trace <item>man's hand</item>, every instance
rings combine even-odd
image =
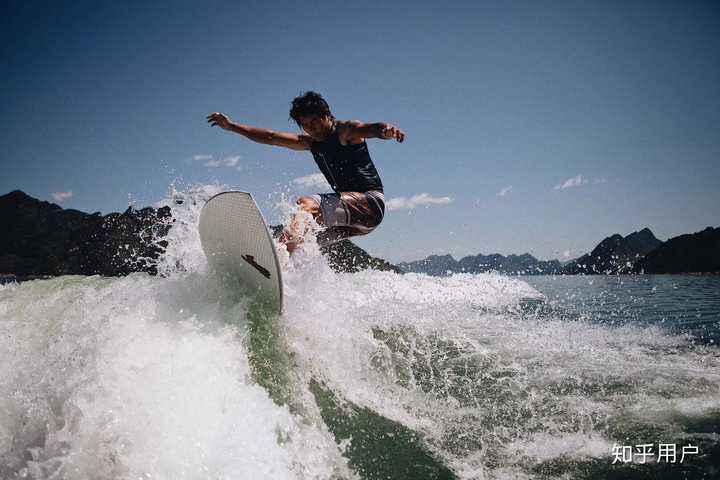
[[[402,143],[405,137],[405,133],[393,125],[388,123],[380,123],[379,126],[379,131],[378,138],[385,139],[395,139],[397,142]]]
[[[352,121],[338,122],[337,125],[340,141],[344,145],[348,143],[353,144],[360,143],[366,139],[371,138],[390,139],[394,139],[399,142],[403,142],[405,138],[405,133],[390,123],[381,122],[377,123],[365,123],[355,120]]]
[[[230,119],[222,113],[216,112],[207,116],[207,120],[210,126],[218,126],[225,130],[231,131],[231,127],[232,123]]]

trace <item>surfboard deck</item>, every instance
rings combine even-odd
[[[237,288],[251,295],[277,313],[282,313],[282,280],[280,267],[271,234],[259,208],[250,193],[238,191],[227,191],[216,195],[208,200],[200,213],[199,230],[202,247],[211,267],[230,282]]]

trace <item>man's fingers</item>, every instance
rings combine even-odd
[[[380,138],[385,139],[395,139],[399,142],[403,142],[405,135],[403,131],[391,124],[386,124],[380,131]]]
[[[219,112],[214,112],[206,117],[208,122],[212,126],[218,126],[222,128],[226,128],[229,123],[229,119],[223,114]]]

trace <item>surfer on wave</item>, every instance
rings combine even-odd
[[[319,93],[309,91],[293,100],[289,116],[301,127],[305,134],[286,133],[234,123],[223,113],[216,112],[206,117],[211,126],[218,126],[225,130],[240,134],[258,143],[279,146],[295,150],[310,150],[317,165],[334,192],[300,197],[297,202],[301,210],[311,215],[315,222],[326,228],[317,237],[319,244],[331,243],[346,238],[369,233],[381,223],[385,208],[383,186],[379,175],[370,156],[365,140],[369,138],[392,139],[402,143],[406,133],[389,123],[365,123],[358,121],[339,121],[333,116],[327,103]],[[295,215],[289,226],[283,232],[281,240],[290,254],[302,243],[306,230],[299,215]]]

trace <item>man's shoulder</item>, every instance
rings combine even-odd
[[[336,121],[335,125],[340,143],[346,145],[354,129],[364,124],[358,120],[342,120],[340,121]],[[365,139],[358,139],[350,143],[354,143],[362,143]]]
[[[356,127],[362,125],[362,122],[358,120],[336,120],[335,125],[338,130],[342,129],[346,129]]]

